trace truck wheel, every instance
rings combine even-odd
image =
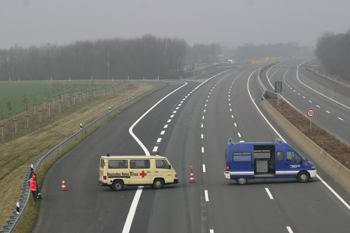
[[[302,183],[304,183],[308,181],[309,179],[309,173],[307,172],[300,172],[298,175],[298,181]]]
[[[164,182],[163,179],[155,179],[153,184],[153,188],[158,189],[162,188],[164,186]]]
[[[114,191],[120,191],[122,190],[124,185],[123,182],[124,181],[118,180],[114,180],[112,186],[111,186]]]
[[[237,178],[236,181],[238,184],[243,185],[247,183],[248,179],[246,178]]]

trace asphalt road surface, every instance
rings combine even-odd
[[[350,232],[350,210],[317,177],[306,183],[300,183],[295,179],[265,179],[251,180],[245,185],[239,185],[232,181],[225,180],[223,173],[225,162],[224,155],[228,138],[238,141],[272,141],[281,136],[307,158],[315,163],[319,175],[346,203],[350,203],[349,190],[344,187],[291,140],[286,133],[276,126],[264,112],[259,103],[261,94],[257,86],[256,80],[258,67],[251,65],[244,68],[228,70],[219,74],[193,81],[174,83],[147,97],[127,109],[87,138],[53,165],[44,180],[42,191],[44,199],[41,203],[39,217],[34,232],[118,232],[126,231],[133,232],[206,232],[210,233],[227,232]],[[129,129],[139,118],[160,100],[176,89],[178,89],[157,105],[135,125],[133,132],[145,146],[152,156],[157,151],[168,158],[178,175],[179,183],[156,190],[149,187],[143,187],[129,230],[126,226],[129,212],[138,187],[127,187],[122,191],[116,192],[106,187],[98,187],[98,168],[100,156],[105,154],[120,155],[145,154],[145,152],[130,134]],[[194,166],[194,183],[189,183],[190,175],[190,166]],[[298,65],[295,60],[285,64],[284,70]],[[67,191],[61,191],[62,177],[66,180]],[[302,79],[306,82],[307,76]],[[275,128],[273,129],[266,120]]]

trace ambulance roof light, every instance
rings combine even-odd
[[[156,155],[159,156],[159,152],[157,151]]]
[[[111,156],[109,155],[111,154],[107,153],[107,157]]]
[[[232,144],[232,138],[229,138],[228,140],[228,144]]]

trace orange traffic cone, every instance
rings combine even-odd
[[[193,175],[193,166],[191,166],[190,169],[191,169],[190,182],[191,183],[195,183]]]
[[[66,187],[64,177],[62,181],[62,186],[61,190],[64,191],[66,190]]]

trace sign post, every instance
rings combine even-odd
[[[312,117],[314,117],[316,113],[314,109],[308,109],[307,111],[307,115],[310,119],[310,134],[312,131]]]

